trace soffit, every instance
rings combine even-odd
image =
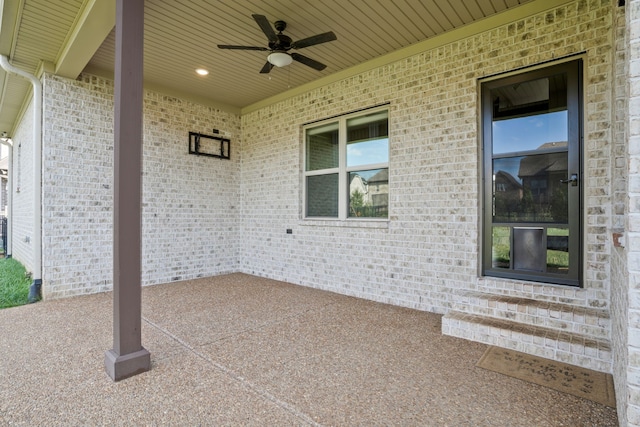
[[[209,1],[145,0],[145,43],[144,76],[147,87],[236,111],[284,92],[339,72],[527,3],[554,3],[547,0],[316,0],[277,0]],[[36,73],[42,62],[51,63],[51,69],[73,79],[85,67],[88,72],[109,76],[113,74],[115,42],[113,27],[114,15],[100,9],[103,1],[112,7],[116,0],[5,0],[0,38],[0,53],[9,56],[12,64],[31,73]],[[263,15],[271,22],[282,20],[287,22],[285,34],[296,40],[333,30],[338,40],[302,49],[297,52],[328,65],[324,71],[317,71],[297,62],[285,68],[275,68],[268,74],[259,74],[269,52],[218,49],[217,44],[267,46],[266,38],[252,17],[252,13]],[[0,107],[0,130],[11,130],[29,89],[29,83],[18,77],[7,77],[0,71],[1,94]],[[195,68],[205,68],[211,73],[203,78],[194,73]],[[101,17],[102,28],[96,28],[97,17]],[[95,38],[91,43],[81,43],[91,36]]]
[[[5,0],[2,4],[2,17],[0,31],[0,54],[9,57],[11,64],[31,74],[37,75],[44,69],[73,79],[78,75],[114,25],[115,19],[115,0]],[[15,122],[26,106],[32,85],[24,78],[8,74],[0,68],[0,131],[13,131]],[[104,22],[100,26],[96,21]]]

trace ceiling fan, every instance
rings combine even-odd
[[[327,32],[306,38],[293,42],[291,38],[281,33],[286,29],[286,22],[279,20],[274,23],[275,30],[278,31],[277,35],[267,18],[263,15],[253,14],[252,16],[268,39],[268,47],[227,45],[218,45],[218,48],[224,49],[270,51],[267,61],[259,73],[269,73],[274,66],[282,67],[288,65],[294,60],[320,71],[327,67],[326,65],[308,57],[295,52],[288,53],[292,49],[300,49],[338,39],[333,32]]]

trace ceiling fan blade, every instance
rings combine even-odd
[[[274,43],[278,43],[278,38],[275,32],[267,18],[263,15],[253,14],[252,16],[259,26],[270,42]]]
[[[263,67],[260,72],[261,73],[266,74],[264,73],[269,73],[274,66],[269,62],[267,61]]]
[[[320,71],[326,68],[326,65],[319,62],[303,55],[296,53],[290,53],[291,57],[295,60],[301,63],[317,70]]]
[[[319,44],[331,41],[337,40],[336,35],[332,32],[328,32],[302,39],[293,43],[292,43],[291,47],[295,49],[299,49]]]
[[[269,49],[265,47],[249,46],[226,45],[218,45],[217,47],[221,49],[226,49],[247,50],[252,50],[265,51],[269,50]]]

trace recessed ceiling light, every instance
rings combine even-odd
[[[208,70],[200,68],[199,68],[195,70],[197,74],[202,75],[200,76],[205,76],[209,74]]]

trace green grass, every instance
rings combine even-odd
[[[11,258],[7,259],[0,259],[0,309],[27,304],[28,300],[29,289],[31,281],[26,272],[24,266],[14,259]]]
[[[510,231],[509,227],[493,227],[493,254],[494,266],[501,268],[508,268],[510,261]],[[569,265],[569,255],[567,252],[552,250],[547,250],[547,267],[550,272],[561,272],[567,269]],[[549,228],[547,232],[549,236],[568,236],[568,229],[554,228]]]

